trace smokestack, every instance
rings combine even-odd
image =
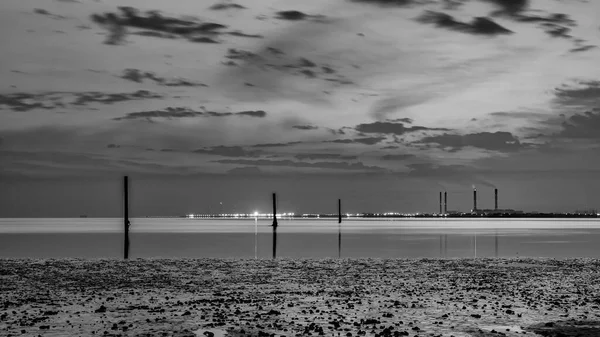
[[[447,214],[447,193],[445,190],[444,195],[444,212],[442,213]]]
[[[498,189],[496,188],[494,189],[495,205],[495,210],[498,210]]]
[[[439,214],[442,214],[443,210],[442,205],[442,192],[439,192]]]
[[[477,191],[474,187],[473,192],[473,211],[476,211],[477,209]]]

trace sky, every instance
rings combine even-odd
[[[600,208],[600,18],[600,1],[527,0],[237,0],[233,1],[205,0],[3,0],[0,6],[0,192],[0,217],[118,216],[122,213],[120,184],[123,174],[131,177],[132,215],[172,215],[203,212],[268,212],[271,192],[277,192],[282,212],[335,212],[340,197],[347,212],[437,212],[439,191],[448,191],[448,210],[470,211],[473,186],[479,190],[479,208],[493,208],[493,188],[499,188],[500,207],[533,211],[569,211]]]

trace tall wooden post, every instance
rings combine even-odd
[[[338,258],[342,257],[341,256],[341,225],[342,221],[341,204],[341,199],[338,199]]]
[[[124,206],[124,213],[123,217],[124,225],[124,259],[128,259],[129,253],[129,229],[130,223],[129,219],[129,215],[128,184],[128,176],[124,176],[123,183]]]
[[[277,242],[277,228],[278,224],[277,219],[277,208],[276,193],[272,193],[273,209],[273,221],[272,225],[273,229],[273,237],[272,256],[274,260],[276,258]]]

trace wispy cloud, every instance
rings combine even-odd
[[[199,154],[215,155],[219,156],[232,157],[256,157],[262,154],[263,152],[259,150],[247,150],[242,147],[238,146],[216,146],[214,147],[206,148],[194,150],[193,152]]]
[[[520,150],[524,147],[516,137],[509,132],[503,132],[499,131],[494,133],[488,132],[484,132],[461,135],[457,134],[447,134],[425,137],[417,143],[436,143],[442,148],[446,149],[447,148],[453,151],[467,147],[473,147],[487,150],[505,152],[512,152]]]
[[[168,118],[166,119],[177,118],[202,117],[219,117],[242,116],[261,118],[266,117],[266,112],[261,110],[257,111],[224,112],[220,112],[208,111],[204,109],[201,111],[183,107],[170,107],[164,110],[157,110],[137,112],[129,113],[122,117],[117,117],[112,119],[117,121],[124,120],[144,119],[161,118]]]
[[[212,162],[224,164],[236,164],[256,166],[279,166],[283,167],[306,168],[335,169],[340,170],[363,171],[381,171],[385,169],[375,166],[367,166],[360,162],[356,163],[332,162],[303,162],[287,160],[273,160],[259,159],[255,160],[241,159],[226,159],[222,160],[217,160]]]
[[[356,131],[364,133],[379,133],[386,134],[403,135],[407,133],[419,131],[449,131],[449,129],[443,128],[430,128],[422,126],[414,126],[406,127],[403,123],[380,122],[374,122],[372,123],[360,124],[355,127]]]
[[[92,103],[111,104],[122,102],[149,99],[163,98],[162,94],[152,92],[145,90],[137,90],[139,91],[128,93],[87,92],[54,92],[24,93],[0,94],[0,106],[3,105],[14,111],[27,111],[37,109],[41,109],[50,110],[58,108],[63,108],[67,106],[85,106]]]

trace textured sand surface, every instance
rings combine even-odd
[[[230,260],[212,259],[152,260],[6,260],[0,260],[0,335],[22,336],[283,336],[317,335],[332,336],[514,336],[521,335],[566,336],[600,336],[600,260],[491,259],[422,260]]]

